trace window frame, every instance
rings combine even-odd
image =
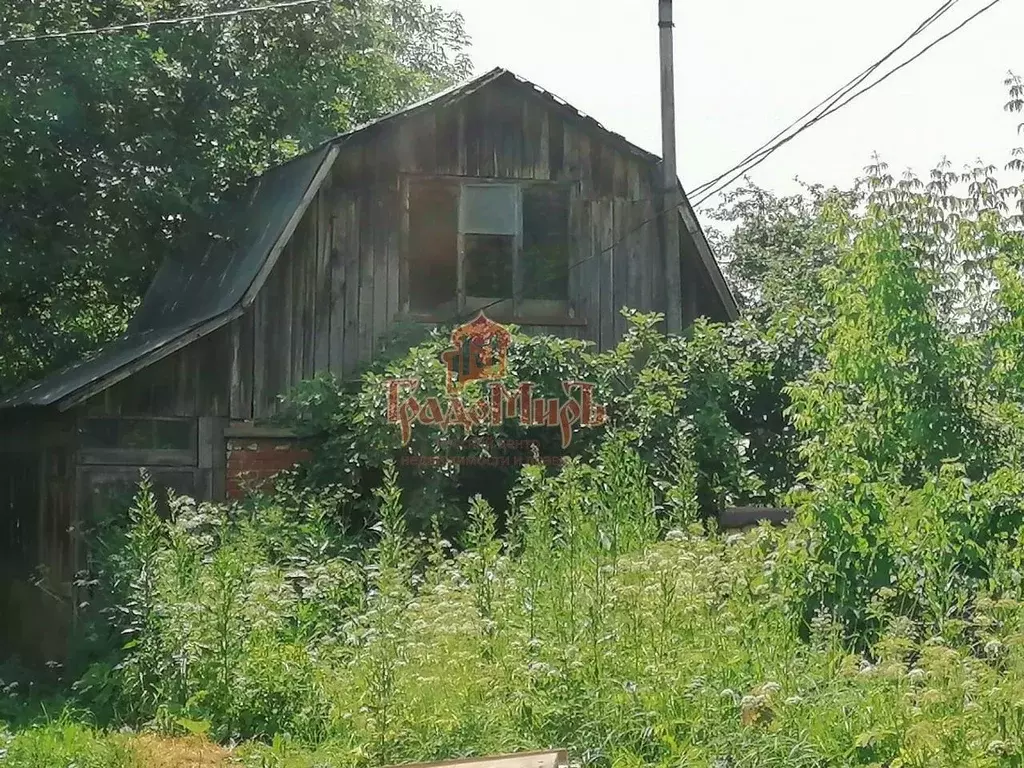
[[[569,216],[566,224],[568,247],[566,256],[569,268],[573,260],[571,212],[573,202],[578,196],[579,182],[542,180],[412,174],[403,174],[400,180],[402,205],[402,278],[405,282],[402,303],[403,315],[415,321],[441,323],[471,314],[485,308],[488,315],[496,320],[523,325],[586,326],[586,319],[577,317],[577,309],[573,297],[571,269],[569,273],[565,299],[528,299],[523,296],[525,267],[523,260],[524,224],[523,191],[529,186],[544,186],[563,189],[567,195]],[[411,188],[417,184],[446,184],[457,188],[456,254],[456,284],[455,299],[428,311],[410,311],[409,269],[411,237],[409,212]],[[463,231],[464,188],[476,186],[507,186],[515,188],[515,231],[513,235],[512,297],[485,297],[468,295],[466,291],[466,236],[475,233]]]
[[[198,467],[198,423],[196,418],[149,416],[112,416],[98,415],[80,418],[76,426],[78,455],[79,464],[93,466],[146,465],[170,467]],[[155,432],[157,423],[171,423],[188,429],[188,447],[175,448],[129,447],[124,446],[104,447],[89,445],[87,438],[89,426],[101,422],[114,422],[121,424],[128,422],[146,422]]]

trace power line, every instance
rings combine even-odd
[[[0,41],[0,47],[13,43],[20,43],[68,38],[91,35],[109,34],[155,26],[166,26],[201,22],[209,19],[235,17],[246,14],[321,4],[329,2],[332,0],[289,0],[287,1],[252,7],[231,9],[184,17],[159,19],[115,25],[104,27],[11,38]]]
[[[761,164],[772,154],[784,145],[824,118],[836,112],[857,98],[875,88],[894,74],[917,60],[934,47],[968,25],[972,21],[998,4],[1001,0],[993,0],[949,31],[935,40],[909,59],[886,73],[882,77],[854,93],[846,99],[801,125],[795,132],[771,145],[753,153],[751,157],[756,159],[738,165],[719,175],[716,179],[702,185],[700,189],[706,189],[729,174],[733,174],[730,178],[721,183],[694,203],[695,207],[701,205],[711,197],[728,187],[744,174]]]
[[[812,107],[721,175],[690,190],[690,194],[699,195],[737,168],[750,161],[760,152],[819,110],[826,110],[866,79],[884,63],[907,45],[953,7],[960,0],[947,0],[900,43],[883,57]]]
[[[855,99],[879,85],[894,74],[920,58],[928,51],[966,26],[976,18],[996,5],[1001,0],[992,0],[989,4],[983,7],[958,25],[932,42],[912,57],[887,72],[879,79],[863,88],[839,103],[835,103],[836,98],[841,98],[851,90],[848,84],[824,100],[822,104],[831,102],[831,106],[825,111],[801,125],[795,133],[778,141],[770,147],[755,151],[749,157],[758,159],[747,167],[742,163],[725,172],[715,179],[701,186],[705,188],[739,169],[737,174],[692,204],[694,208],[734,182],[741,175],[761,163],[775,151],[828,115],[833,114]],[[619,246],[646,226],[681,208],[684,203],[680,203],[658,212],[627,231],[623,237],[613,243],[570,264],[569,271],[592,259],[599,257]],[[945,3],[927,19],[898,47],[870,67],[860,76],[851,81],[855,87],[896,52],[948,11],[959,0],[953,0]],[[504,298],[493,301],[473,311],[478,313],[510,299]]]

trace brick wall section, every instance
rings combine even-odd
[[[229,499],[238,499],[245,495],[246,491],[260,489],[269,490],[273,488],[272,478],[282,471],[292,468],[310,458],[310,453],[297,439],[287,438],[229,438],[226,443],[226,494]]]

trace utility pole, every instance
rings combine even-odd
[[[678,181],[676,158],[675,87],[674,77],[673,24],[673,0],[659,0],[659,19],[663,163],[663,235],[666,295],[666,323],[668,332],[678,334],[682,332],[683,322],[680,256],[679,206]]]

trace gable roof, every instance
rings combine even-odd
[[[395,121],[457,102],[500,80],[545,101],[554,110],[648,162],[659,163],[661,159],[627,140],[546,90],[500,67],[386,116],[357,127],[325,142],[316,148],[251,180],[241,193],[219,204],[210,215],[206,228],[185,233],[175,254],[162,264],[125,334],[92,356],[59,371],[0,400],[0,409],[57,404],[63,411],[240,316],[252,301],[327,175],[340,148],[357,137],[363,137]],[[735,319],[738,309],[684,193],[679,216],[728,315]]]

